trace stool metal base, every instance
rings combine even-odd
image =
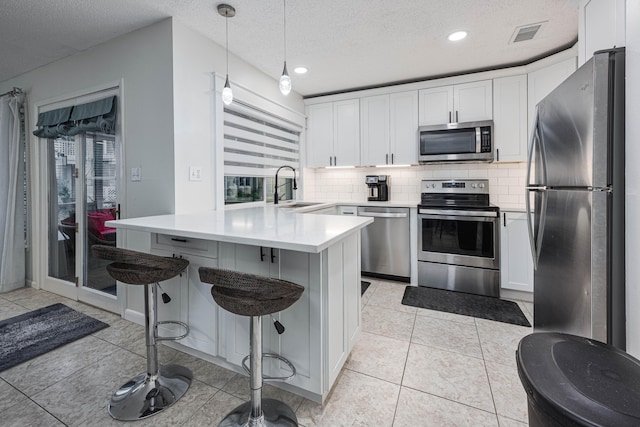
[[[235,427],[239,426],[256,427],[268,427],[275,426],[298,427],[297,418],[292,409],[283,402],[273,399],[263,399],[261,403],[262,407],[263,415],[260,419],[249,420],[249,416],[251,412],[251,401],[247,402],[237,407],[232,411],[219,423],[218,427]]]
[[[156,414],[169,407],[181,398],[190,386],[193,375],[189,369],[177,365],[161,366],[159,375],[151,375],[143,373],[131,379],[123,385],[114,393],[108,406],[108,412],[115,420],[132,421],[146,418]]]

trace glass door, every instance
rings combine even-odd
[[[120,151],[116,136],[97,133],[87,133],[71,137],[62,137],[48,140],[47,166],[48,172],[48,275],[44,283],[44,289],[115,312],[120,312],[116,282],[106,272],[107,261],[92,256],[91,247],[96,244],[116,246],[116,229],[107,226],[105,222],[120,217],[118,200]]]

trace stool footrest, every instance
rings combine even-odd
[[[156,324],[156,338],[155,336],[156,341],[163,341],[170,340],[174,341],[182,339],[188,336],[190,331],[189,327],[186,323],[179,321],[157,321]],[[162,337],[157,334],[157,325],[165,325],[170,324],[177,325],[184,328],[185,332],[181,335],[172,337]]]
[[[262,353],[263,359],[266,357],[274,358],[279,360],[286,364],[291,371],[291,374],[287,376],[277,376],[277,377],[265,375],[262,376],[263,381],[287,381],[293,378],[296,374],[296,369],[294,365],[287,359],[277,354],[273,353]],[[251,371],[246,362],[250,359],[250,355],[247,355],[242,361],[242,366],[247,373],[251,376]]]

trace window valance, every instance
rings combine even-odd
[[[38,128],[32,133],[36,136],[43,138],[55,138],[59,136],[71,136],[85,132],[100,132],[108,134],[115,134],[116,112],[116,95],[106,98],[88,103],[53,110],[45,112],[39,114],[37,124]]]

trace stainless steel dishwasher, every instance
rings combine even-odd
[[[410,260],[410,210],[406,208],[366,207],[358,207],[358,216],[374,217],[374,222],[365,227],[361,233],[361,269],[363,275],[384,278],[409,282],[411,273]]]

